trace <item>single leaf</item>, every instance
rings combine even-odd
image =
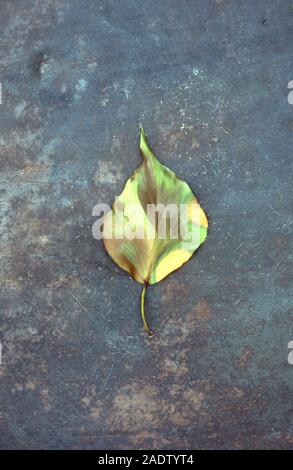
[[[135,280],[144,285],[141,296],[141,314],[145,330],[152,335],[145,318],[144,302],[147,286],[158,282],[187,262],[194,252],[204,241],[207,235],[208,222],[205,214],[187,183],[176,176],[174,172],[159,162],[149,147],[143,129],[140,131],[140,150],[143,162],[128,180],[122,193],[115,201],[110,212],[105,215],[103,226],[103,240],[105,248],[114,261],[123,269],[127,271]],[[154,207],[158,209],[154,216],[148,209]]]

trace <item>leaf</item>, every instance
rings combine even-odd
[[[143,162],[128,180],[122,193],[115,201],[110,212],[105,215],[103,227],[103,240],[105,248],[114,261],[123,269],[127,271],[135,280],[144,285],[141,296],[141,315],[145,329],[151,337],[153,334],[149,328],[145,317],[144,302],[147,286],[158,282],[187,262],[194,252],[204,241],[207,235],[208,222],[205,214],[187,183],[176,176],[174,172],[159,162],[149,147],[143,129],[140,131],[140,150]],[[155,215],[149,212],[149,208],[161,208]]]

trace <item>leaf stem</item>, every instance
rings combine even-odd
[[[154,334],[150,329],[146,320],[145,315],[145,310],[144,306],[145,302],[145,298],[146,290],[148,286],[148,282],[145,282],[141,295],[141,315],[144,328],[150,337],[152,337]]]

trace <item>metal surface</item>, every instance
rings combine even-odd
[[[1,323],[2,363],[0,367],[1,448],[95,448],[99,449],[150,448],[293,448],[293,367],[287,363],[288,343],[293,337],[291,300],[292,288],[292,149],[293,107],[287,103],[287,85],[292,76],[292,1],[132,0],[113,1],[41,0],[14,1],[2,0],[0,7],[2,103],[0,107],[1,143],[1,214]],[[98,202],[111,203],[138,164],[138,124],[143,124],[157,157],[188,182],[197,195],[210,219],[210,233],[203,247],[181,270],[149,289],[146,306],[155,337],[149,340],[142,328],[139,310],[140,286],[115,266],[99,242],[92,239],[92,207]]]

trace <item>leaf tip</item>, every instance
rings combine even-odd
[[[143,150],[143,148],[146,144],[146,138],[145,134],[144,129],[141,124],[140,129],[140,149]]]
[[[139,146],[141,154],[144,159],[148,159],[152,154],[152,153],[149,147],[144,130],[144,129],[141,124],[140,129],[140,144]]]

